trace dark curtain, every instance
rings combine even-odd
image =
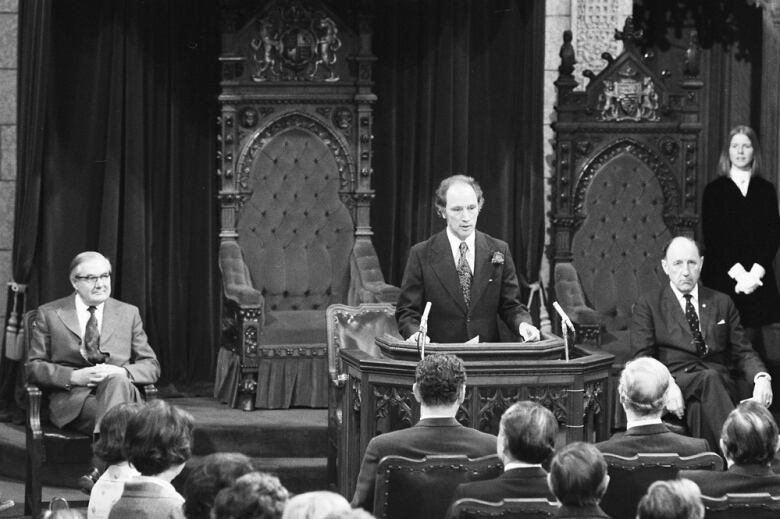
[[[540,0],[477,0],[453,2],[449,0],[399,0],[375,3],[374,51],[378,58],[374,76],[378,98],[375,111],[374,184],[377,195],[373,210],[374,243],[388,281],[399,285],[410,246],[444,227],[443,220],[433,214],[432,194],[442,178],[455,173],[465,173],[475,177],[484,189],[485,203],[477,228],[509,242],[519,272],[536,281],[543,251],[544,215],[542,140],[543,59],[544,55],[544,2]]]
[[[218,290],[216,262],[214,156],[218,46],[217,3],[210,0],[57,0],[19,3],[22,21],[39,5],[51,5],[51,49],[43,54],[27,31],[41,29],[21,24],[19,62],[43,60],[48,63],[32,85],[20,85],[20,89],[45,89],[46,113],[36,119],[43,129],[43,143],[30,131],[19,133],[20,151],[34,147],[44,162],[38,167],[20,168],[23,204],[17,204],[14,273],[31,269],[28,307],[72,293],[66,269],[72,257],[81,250],[97,250],[108,256],[114,266],[113,296],[140,307],[146,330],[163,366],[163,378],[169,381],[212,380],[217,341]]]

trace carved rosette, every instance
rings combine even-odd
[[[300,129],[316,135],[331,151],[338,167],[341,189],[347,191],[354,181],[355,177],[355,165],[344,137],[332,132],[323,124],[311,115],[301,112],[295,112],[287,114],[269,122],[262,128],[256,131],[248,138],[241,151],[236,162],[237,178],[237,191],[243,195],[240,201],[241,206],[250,194],[250,176],[253,164],[257,156],[270,141],[282,133],[291,129]]]
[[[406,427],[411,427],[413,423],[413,410],[414,397],[412,391],[409,389],[390,386],[374,386],[373,390],[376,404],[375,412],[377,425],[377,431],[382,430],[379,426],[379,421],[396,418]]]
[[[560,424],[564,424],[568,423],[568,412],[567,408],[569,391],[565,388],[550,386],[530,386],[528,389],[528,399],[538,403],[547,408],[551,411]]]
[[[583,417],[587,423],[587,417],[599,415],[602,411],[601,402],[604,390],[604,381],[595,381],[585,383],[583,401]]]
[[[574,214],[583,219],[585,215],[584,207],[587,190],[594,177],[610,160],[619,155],[626,153],[633,155],[655,172],[663,193],[664,201],[664,219],[667,226],[673,229],[676,222],[668,217],[669,209],[674,207],[679,197],[679,189],[678,184],[666,162],[653,151],[641,143],[632,139],[623,139],[612,144],[601,152],[598,156],[585,166],[576,186],[574,194]]]
[[[340,61],[339,52],[342,46],[337,24],[324,11],[312,8],[307,2],[291,0],[271,10],[266,16],[258,19],[248,49],[252,59],[252,78],[255,82],[278,81],[318,81],[335,82],[340,79],[336,71],[336,64]]]
[[[359,414],[361,409],[362,403],[362,392],[360,380],[354,377],[350,377],[350,384],[352,395],[352,411],[357,414]]]
[[[576,332],[575,344],[581,344],[600,345],[601,325],[597,324],[588,325],[584,324],[575,324]]]

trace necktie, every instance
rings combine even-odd
[[[691,329],[694,344],[699,355],[703,357],[707,354],[708,350],[700,330],[699,319],[691,300],[693,296],[690,294],[683,294],[686,301],[685,312],[685,316]]]
[[[84,337],[84,346],[87,360],[93,364],[97,364],[104,363],[106,355],[99,350],[100,340],[97,318],[95,314],[96,308],[95,306],[89,306],[88,309],[90,316],[87,322]]]
[[[460,254],[457,266],[457,270],[460,286],[466,306],[469,307],[470,303],[470,295],[472,278],[472,274],[470,270],[466,255],[467,255],[468,247],[465,242],[461,242],[459,249]]]

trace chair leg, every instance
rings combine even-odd
[[[40,442],[28,441],[28,450],[26,458],[25,499],[24,514],[33,517],[37,517],[41,511],[42,489],[41,471],[42,463],[42,451],[43,447]]]

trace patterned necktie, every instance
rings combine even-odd
[[[470,295],[472,279],[472,274],[467,259],[467,255],[468,247],[465,241],[460,243],[459,250],[460,254],[457,266],[457,270],[460,286],[466,306],[469,307],[470,303]]]
[[[104,363],[107,355],[99,351],[100,341],[100,334],[99,334],[97,318],[95,314],[96,308],[95,306],[89,306],[88,309],[90,316],[87,322],[84,337],[84,346],[87,360],[92,364],[97,364]]]
[[[703,357],[707,354],[708,350],[700,330],[699,319],[691,300],[693,296],[690,294],[683,294],[686,301],[685,312],[685,316],[691,330],[693,337],[693,341],[698,354]]]

